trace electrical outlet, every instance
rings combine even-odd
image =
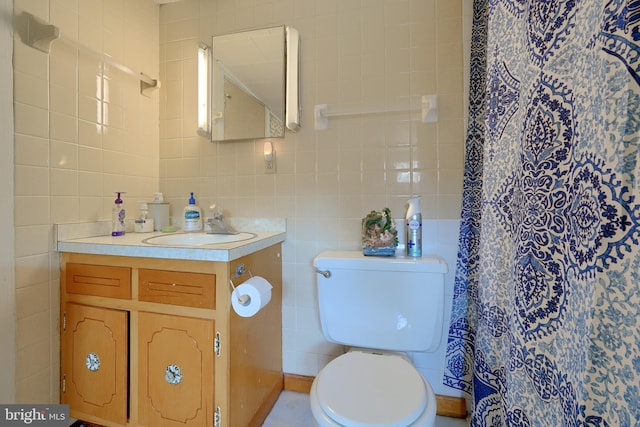
[[[275,150],[271,156],[271,160],[265,160],[264,166],[265,168],[264,173],[269,174],[275,173],[276,171]]]

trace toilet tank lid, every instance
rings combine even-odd
[[[437,255],[424,255],[420,258],[415,258],[403,256],[381,257],[363,255],[362,251],[324,251],[317,255],[313,261],[313,266],[321,270],[328,269],[361,269],[377,271],[403,271],[427,273],[447,273],[448,267],[443,258]]]

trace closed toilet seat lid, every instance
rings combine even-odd
[[[417,419],[425,409],[428,397],[423,378],[409,361],[398,355],[383,354],[352,351],[335,359],[326,366],[316,378],[316,387],[319,404],[327,415],[340,424],[356,427],[382,426],[391,427],[405,427]]]

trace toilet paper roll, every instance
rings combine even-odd
[[[250,317],[254,315],[269,303],[271,296],[272,285],[264,278],[259,276],[254,276],[235,288],[231,296],[233,309],[240,317]]]

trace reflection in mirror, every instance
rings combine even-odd
[[[285,129],[284,117],[285,105],[285,26],[274,27],[212,37],[212,77],[211,140],[216,141],[263,138],[272,137],[283,137]]]

